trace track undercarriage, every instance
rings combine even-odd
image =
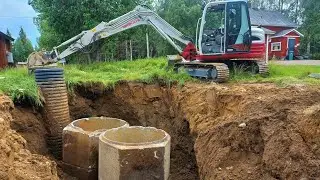
[[[229,61],[228,66],[233,69],[241,69],[241,70],[246,72],[250,72],[253,74],[259,74],[263,76],[269,74],[269,70],[268,65],[264,60],[231,60],[233,61]]]
[[[268,75],[268,66],[265,61],[251,60],[250,62],[249,60],[243,61],[235,60],[237,61],[223,61],[216,63],[191,62],[178,62],[174,63],[174,69],[177,73],[178,72],[183,68],[191,77],[202,79],[209,80],[220,83],[227,82],[229,79],[230,73],[230,69],[233,68],[240,68],[244,71],[248,71],[254,74]]]
[[[177,72],[182,67],[186,70],[189,75],[196,78],[205,79],[211,80],[215,82],[224,82],[228,81],[229,77],[229,69],[227,65],[222,63],[208,63],[190,62],[179,62],[181,63],[177,63],[173,66]]]

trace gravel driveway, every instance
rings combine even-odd
[[[320,60],[293,60],[291,61],[270,61],[270,62],[281,65],[305,65],[320,66]]]

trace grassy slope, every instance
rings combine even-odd
[[[143,60],[139,60],[132,62],[128,61],[124,61],[107,63],[97,63],[89,65],[70,65],[66,66],[66,80],[71,84],[75,84],[81,82],[101,82],[108,86],[114,86],[117,82],[121,80],[134,81],[151,82],[155,79],[163,79],[167,81],[177,81],[181,83],[192,80],[187,74],[177,74],[172,71],[166,71],[167,62],[162,58],[157,59]]]
[[[0,94],[4,93],[8,95],[16,102],[23,101],[27,101],[32,102],[35,104],[39,104],[40,102],[38,96],[37,88],[35,82],[34,77],[28,75],[27,69],[20,68],[18,69],[8,69],[0,71]]]
[[[177,74],[171,71],[166,71],[166,61],[163,57],[157,59],[143,60],[139,60],[132,62],[126,61],[107,63],[97,63],[89,65],[68,65],[65,67],[66,81],[71,86],[78,83],[87,82],[101,82],[108,86],[114,86],[119,80],[139,81],[151,83],[156,79],[162,79],[168,82],[177,81],[181,84],[187,81],[195,81],[185,73]],[[236,71],[231,78],[231,82],[275,82],[282,85],[285,84],[302,83],[320,85],[320,80],[308,78],[308,74],[313,73],[320,73],[320,66],[286,66],[270,64],[270,77],[264,78],[258,75],[253,75],[239,71]],[[20,68],[22,69],[9,69],[0,71],[0,92],[10,95],[15,102],[24,101],[26,100],[35,104],[40,104],[36,87],[33,76],[29,76],[26,69]]]

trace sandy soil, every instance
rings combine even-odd
[[[0,96],[0,163],[0,179],[25,180],[53,180],[58,179],[56,167],[56,163],[43,156],[39,155],[33,154],[28,150],[26,149],[27,141],[20,135],[15,131],[10,128],[10,122],[14,121],[10,113],[14,108],[12,101],[8,97],[4,96]],[[35,138],[34,141],[38,141]]]
[[[160,85],[148,85],[136,83],[124,83],[117,86],[114,91],[100,91],[95,88],[91,89],[78,88],[77,94],[71,104],[72,116],[76,118],[83,116],[101,115],[121,118],[133,125],[153,126],[164,129],[172,135],[171,179],[300,179],[305,178],[310,179],[320,177],[320,143],[319,118],[320,110],[319,106],[320,98],[319,88],[308,87],[299,85],[283,88],[270,84],[252,84],[230,85],[204,84],[189,84],[182,88],[176,87],[170,88]]]
[[[317,179],[320,175],[320,88],[296,85],[282,88],[272,84],[219,84],[188,84],[184,87],[169,86],[162,84],[148,85],[140,83],[123,83],[115,86],[115,90],[107,90],[98,85],[91,87],[78,86],[75,90],[75,95],[70,97],[70,107],[72,118],[74,119],[90,116],[106,116],[124,119],[132,125],[152,126],[163,129],[172,136],[171,180],[218,179]],[[41,118],[29,108],[21,108],[17,111],[32,113],[35,118],[21,118],[25,123],[13,122],[15,129],[20,126],[20,132],[28,142],[32,142],[32,138],[38,137],[43,140],[44,130],[41,125]],[[37,148],[29,144],[28,148],[40,154],[45,152],[45,145]],[[21,128],[21,124],[28,124],[29,121],[36,125]],[[16,112],[17,118],[21,117],[23,113]],[[32,136],[26,132],[35,132]]]

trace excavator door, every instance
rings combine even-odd
[[[250,21],[247,3],[244,1],[222,1],[218,2],[211,2],[206,5],[204,9],[202,18],[200,34],[198,45],[200,54],[207,55],[212,55],[233,53],[246,52],[250,51],[251,43],[251,30]]]

